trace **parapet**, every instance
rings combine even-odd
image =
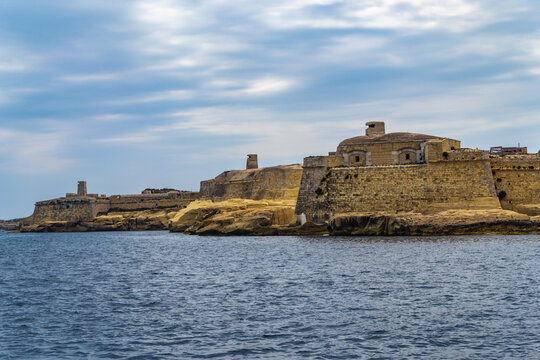
[[[490,147],[490,155],[519,155],[525,154],[529,153],[527,147],[507,147],[498,146],[494,147]]]
[[[311,156],[304,158],[303,168],[324,167],[335,167],[343,165],[343,157],[338,155],[331,155],[327,156]]]
[[[180,193],[181,191],[176,189],[168,188],[155,189],[153,188],[147,188],[140,193],[142,194],[156,194],[175,193]]]

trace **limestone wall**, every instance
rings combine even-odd
[[[104,214],[110,211],[136,211],[149,210],[172,209],[180,209],[185,207],[193,201],[199,199],[199,192],[168,192],[170,193],[131,195],[115,195],[108,198],[78,197],[80,198],[60,198],[36,203],[34,213],[32,219],[32,223],[37,224],[46,221],[70,221],[89,220],[96,217],[100,214]]]
[[[41,223],[45,221],[72,221],[87,220],[93,218],[93,212],[94,212],[92,199],[55,199],[53,200],[44,201],[36,203],[32,219],[33,223]]]
[[[540,204],[540,155],[513,155],[502,157],[494,157],[490,160],[497,193],[501,198],[501,206],[505,209],[517,211],[521,211],[520,207],[524,205],[536,204]]]
[[[312,180],[309,187],[303,184],[295,213],[305,213],[309,219],[318,222],[327,220],[336,213],[381,211],[388,212],[406,212],[410,211],[430,213],[451,209],[495,209],[500,208],[493,183],[489,161],[485,160],[473,160],[471,161],[441,161],[428,164],[384,166],[352,167],[337,167],[328,169],[319,181],[318,187]]]
[[[295,164],[264,168],[226,171],[213,179],[201,182],[200,194],[204,199],[221,200],[234,198],[258,200],[296,200],[302,175],[302,166]]]
[[[295,212],[298,216],[303,213],[307,214],[312,212],[315,199],[317,195],[317,191],[320,187],[323,179],[327,174],[331,168],[343,165],[343,157],[338,155],[331,155],[329,156],[313,156],[304,158],[303,171]]]
[[[178,209],[186,207],[192,201],[199,199],[199,192],[168,192],[170,193],[154,194],[128,195],[115,195],[110,197],[110,211],[136,211],[158,209],[163,209],[174,208]]]

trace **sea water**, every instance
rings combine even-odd
[[[516,236],[484,235],[480,236],[367,238],[363,237],[201,237],[161,232],[14,234],[2,232],[0,236],[0,359],[77,359],[81,358],[182,359],[490,359],[540,359],[540,237],[536,235]]]

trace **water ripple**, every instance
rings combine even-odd
[[[42,234],[0,234],[0,359],[71,359],[88,358],[121,359],[427,359],[529,359],[540,358],[540,302],[537,295],[540,291],[540,240],[538,236],[499,236],[495,235],[418,238],[238,237],[198,237],[162,232],[134,232],[128,233]]]

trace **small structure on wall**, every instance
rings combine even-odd
[[[77,195],[80,196],[86,196],[87,194],[87,185],[86,181],[78,181],[78,188]]]
[[[256,154],[247,154],[248,157],[246,165],[246,169],[257,169],[258,167],[258,155]]]

